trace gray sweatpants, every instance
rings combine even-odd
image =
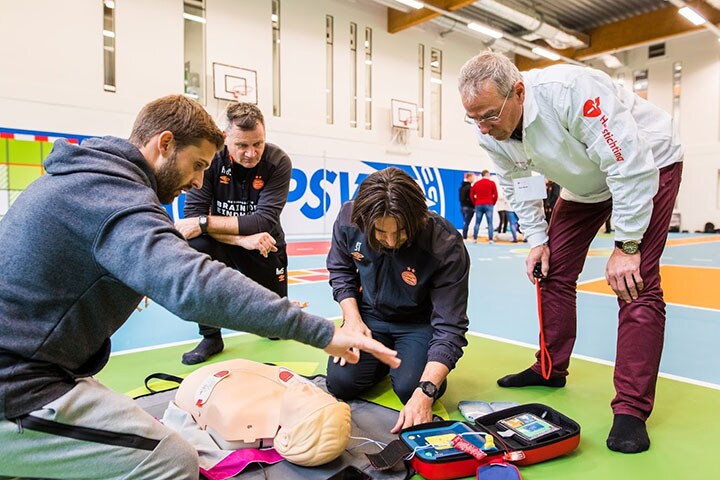
[[[5,419],[0,420],[0,478],[6,477],[68,479],[113,479],[196,480],[199,476],[197,451],[175,432],[167,428],[143,410],[130,398],[112,391],[94,379],[80,379],[71,391],[16,423]]]

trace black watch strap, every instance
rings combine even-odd
[[[199,226],[202,234],[207,234],[208,232],[208,217],[206,216],[200,216],[199,219]]]
[[[615,246],[626,254],[633,255],[639,252],[639,246],[640,242],[633,240],[628,240],[626,241],[615,241]]]
[[[438,396],[439,390],[437,386],[433,382],[429,381],[420,381],[417,386],[426,395],[434,400],[436,400]]]

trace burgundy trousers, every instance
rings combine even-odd
[[[670,220],[681,180],[682,161],[660,169],[659,189],[653,200],[652,218],[640,245],[641,259],[640,272],[645,286],[637,299],[628,304],[618,298],[619,310],[618,336],[614,376],[616,395],[611,404],[614,414],[627,414],[646,420],[652,411],[659,365],[664,341],[665,307],[660,281],[659,263],[665,245]],[[559,377],[568,375],[568,369],[577,331],[576,292],[577,280],[582,269],[591,242],[612,211],[612,201],[586,204],[559,199],[553,212],[549,228],[550,267],[548,277],[541,284],[542,309],[546,343],[554,365],[550,376]],[[542,373],[539,361],[532,366],[535,372]]]

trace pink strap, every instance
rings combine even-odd
[[[234,451],[210,469],[206,470],[201,467],[200,472],[209,480],[223,480],[235,476],[251,463],[261,462],[268,464],[275,464],[285,459],[274,449],[266,449],[262,450],[256,449],[242,449]]]

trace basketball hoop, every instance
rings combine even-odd
[[[406,129],[415,130],[419,129],[418,128],[418,117],[416,116],[409,116],[404,119],[400,120],[401,125]]]
[[[250,96],[252,92],[252,87],[245,84],[242,84],[235,86],[231,89],[230,93],[232,94],[234,101],[239,102],[246,102]]]

